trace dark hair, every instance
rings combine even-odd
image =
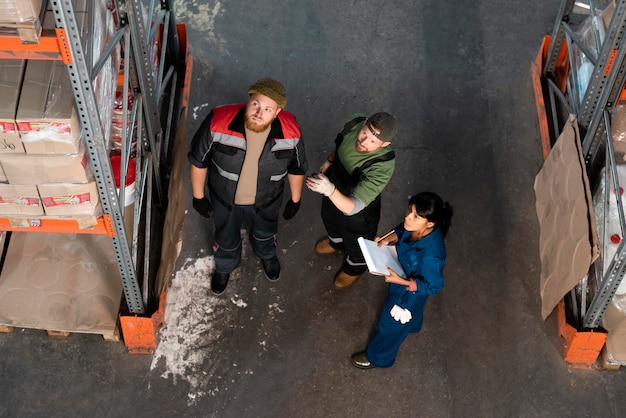
[[[453,213],[453,209],[448,202],[444,202],[440,196],[432,192],[422,192],[410,198],[409,203],[409,207],[414,206],[417,214],[436,224],[441,230],[444,237],[447,233],[450,226]]]

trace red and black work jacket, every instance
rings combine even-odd
[[[207,182],[205,187],[227,207],[232,207],[246,151],[245,127],[244,123],[245,103],[215,107],[204,121],[194,136],[188,156],[190,163],[199,168],[208,168]],[[261,209],[282,198],[286,174],[304,175],[308,167],[300,129],[295,117],[292,113],[282,110],[273,122],[267,139],[259,159],[255,207]],[[206,197],[210,194],[205,192]]]

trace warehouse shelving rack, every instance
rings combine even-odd
[[[596,13],[609,5],[590,0],[584,4],[570,0],[562,0],[552,35],[544,41],[544,58],[538,57],[533,82],[538,102],[538,111],[545,157],[558,137],[569,114],[576,115],[581,138],[582,152],[592,192],[600,190],[620,190],[611,135],[611,110],[620,100],[623,91],[626,71],[626,0],[614,1],[612,16],[602,39],[600,35],[604,28],[599,28],[600,16]],[[606,212],[611,199],[615,199],[622,237],[626,229],[620,194],[604,192],[602,200],[604,224],[598,226],[600,241],[600,256],[592,265],[587,275],[570,294],[571,317],[577,330],[581,331],[601,329],[604,315],[626,272],[626,245],[623,239],[611,260],[605,260],[603,242],[608,239]],[[580,75],[574,63],[574,52],[577,48],[594,67],[583,95],[577,87]],[[583,14],[578,13],[581,7],[586,9],[590,19],[595,49],[582,41],[573,27]],[[558,308],[563,309],[563,302]]]
[[[155,260],[151,260],[152,239],[159,233],[155,213],[164,213],[167,207],[166,184],[171,138],[176,128],[176,111],[180,99],[178,74],[184,69],[185,59],[180,57],[180,45],[171,0],[151,1],[145,8],[140,0],[112,0],[118,23],[117,33],[93,66],[89,44],[84,48],[76,21],[73,0],[49,0],[48,5],[54,13],[56,29],[43,31],[39,44],[24,44],[16,37],[0,37],[0,58],[61,60],[66,64],[72,85],[82,132],[82,138],[97,187],[104,214],[97,219],[96,225],[86,229],[81,228],[74,220],[44,219],[32,221],[30,225],[15,226],[7,219],[0,218],[0,231],[76,233],[106,234],[112,242],[128,312],[137,315],[149,315],[150,306],[158,303],[158,294],[154,295]],[[129,121],[123,117],[125,137],[121,151],[120,185],[125,183],[135,121],[137,142],[136,161],[136,187],[137,201],[134,212],[132,237],[128,235],[124,221],[124,187],[117,191],[92,82],[116,46],[121,44],[125,62],[124,75],[116,82],[124,88],[123,115],[130,114]],[[134,105],[128,109],[128,89],[134,93]],[[159,68],[153,69],[155,60]],[[158,51],[158,61],[153,59]]]

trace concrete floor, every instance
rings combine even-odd
[[[291,221],[281,221],[278,242],[283,271],[280,281],[272,285],[263,276],[260,265],[246,246],[243,261],[224,294],[217,298],[208,292],[211,232],[191,208],[189,194],[182,249],[169,294],[166,326],[154,356],[128,354],[123,343],[110,343],[95,335],[73,335],[64,339],[50,338],[41,330],[22,330],[0,336],[0,417],[89,417],[396,417],[621,417],[626,415],[626,373],[567,368],[553,315],[544,322],[540,317],[538,235],[533,186],[542,158],[529,70],[543,36],[551,32],[560,1],[355,1],[317,0],[313,1],[227,2],[177,0],[177,20],[187,23],[194,64],[188,126],[192,134],[212,106],[246,100],[246,88],[259,77],[270,76],[282,80],[287,89],[289,110],[295,113],[302,127],[312,172],[323,161],[341,124],[354,112],[389,111],[397,116],[400,126],[395,142],[398,170],[383,196],[382,233],[402,220],[408,196],[423,190],[437,191],[456,208],[449,238],[445,290],[427,303],[423,332],[408,337],[393,368],[362,371],[350,366],[349,354],[366,346],[387,290],[381,279],[366,275],[349,290],[335,292],[331,282],[341,257],[323,258],[314,254],[313,244],[324,232],[319,215],[320,198],[307,190],[300,213]]]

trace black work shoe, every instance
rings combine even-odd
[[[362,369],[371,369],[376,367],[368,361],[365,355],[365,352],[359,352],[352,355],[351,360],[352,364],[356,367]]]
[[[261,259],[265,275],[270,282],[274,282],[279,279],[280,271],[281,267],[278,259],[276,255],[268,259]]]
[[[218,295],[223,293],[228,283],[229,278],[230,274],[228,273],[220,273],[216,271],[212,274],[211,283],[211,289],[214,294]]]

